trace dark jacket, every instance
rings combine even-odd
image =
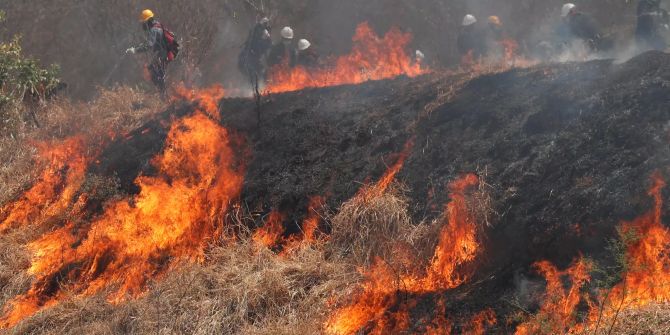
[[[283,64],[281,63],[289,64],[294,57],[295,47],[293,42],[286,42],[282,40],[282,41],[272,46],[268,55],[267,63],[270,68],[276,65]]]
[[[462,26],[457,37],[457,46],[460,53],[463,57],[471,51],[474,57],[478,57],[482,56],[486,54],[485,41],[485,35],[483,31],[475,24],[468,26]]]
[[[667,47],[667,43],[662,35],[661,31],[668,28],[665,26],[670,22],[668,12],[660,7],[660,0],[641,0],[638,4],[637,12],[638,18],[635,35],[638,46],[643,49],[648,49],[663,50]]]
[[[263,60],[272,45],[270,37],[270,27],[259,23],[258,22],[250,32],[243,46],[238,59],[238,66],[243,73],[255,73],[259,74],[264,71]]]
[[[168,48],[165,40],[164,33],[162,26],[158,20],[152,19],[151,21],[147,22],[146,31],[147,32],[146,41],[138,47],[136,48],[136,52],[153,52],[155,56],[162,59],[166,59],[168,54]]]
[[[307,68],[310,68],[318,66],[319,60],[319,56],[314,47],[311,47],[302,51],[296,49],[295,56],[292,60],[291,65],[292,67],[299,66]]]
[[[587,41],[597,41],[601,37],[599,30],[595,21],[590,15],[580,12],[571,13],[567,18],[568,25],[571,33],[574,37]]]

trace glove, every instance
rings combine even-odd
[[[136,52],[136,48],[132,47],[130,49],[129,47],[126,51],[126,54],[135,54]]]

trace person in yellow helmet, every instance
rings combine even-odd
[[[140,22],[144,31],[148,34],[145,42],[138,46],[129,48],[126,52],[130,54],[152,52],[152,61],[148,66],[152,81],[164,96],[166,92],[166,83],[165,79],[166,75],[167,65],[175,59],[179,51],[179,45],[174,34],[160,23],[151,9],[144,9],[140,15]]]
[[[490,61],[496,63],[504,58],[505,50],[503,43],[505,36],[501,19],[497,16],[489,16],[487,20],[487,26],[484,34],[486,54]]]

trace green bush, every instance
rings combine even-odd
[[[56,65],[46,69],[41,67],[36,60],[23,55],[19,37],[15,36],[10,42],[0,42],[0,126],[1,136],[15,135],[25,121],[31,118],[35,121],[33,111],[29,105],[43,101],[47,94],[59,86],[58,74],[59,70]],[[0,23],[4,18],[4,13],[0,11]]]

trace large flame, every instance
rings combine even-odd
[[[544,301],[540,310],[531,320],[520,325],[517,329],[517,334],[525,334],[548,333],[567,333],[580,334],[586,331],[594,331],[611,328],[622,310],[641,307],[654,302],[670,302],[670,229],[666,228],[662,221],[663,200],[662,191],[666,184],[659,173],[652,175],[652,185],[648,193],[654,199],[654,207],[647,213],[629,222],[622,222],[619,229],[625,248],[625,264],[622,275],[622,281],[610,289],[605,288],[597,297],[597,302],[579,293],[590,280],[589,272],[591,268],[588,262],[581,260],[576,261],[571,267],[564,271],[557,270],[551,263],[544,261],[536,264],[537,270],[547,279],[547,287]],[[578,307],[581,302],[590,307],[584,314],[583,320],[578,320]],[[570,287],[565,289],[562,277],[570,278]]]
[[[396,28],[392,28],[384,37],[378,37],[368,23],[362,23],[357,27],[355,35],[352,40],[353,44],[351,53],[339,57],[318,68],[308,69],[300,66],[291,68],[286,64],[280,64],[270,70],[267,88],[270,93],[275,93],[299,90],[310,87],[322,87],[349,84],[356,84],[372,80],[378,80],[396,77],[401,75],[416,76],[426,72],[419,63],[414,62],[409,55],[407,48],[412,38],[411,34],[405,33]]]
[[[174,122],[168,135],[164,152],[152,161],[157,171],[156,176],[141,176],[135,181],[142,191],[131,201],[121,200],[107,205],[104,213],[88,225],[71,222],[29,244],[33,257],[29,272],[36,279],[27,293],[15,299],[8,307],[0,325],[8,327],[44,308],[54,304],[70,295],[88,296],[110,288],[109,301],[116,302],[143,292],[148,281],[161,275],[178,261],[202,261],[208,244],[213,242],[221,230],[225,215],[241,191],[244,175],[243,162],[236,161],[230,133],[207,115],[216,115],[215,105],[203,103],[194,114]]]
[[[440,239],[433,258],[423,273],[398,274],[388,263],[379,261],[365,274],[367,279],[363,284],[361,292],[350,305],[337,310],[327,321],[326,329],[329,334],[355,334],[363,330],[368,334],[385,334],[406,331],[409,326],[409,311],[416,303],[415,299],[401,299],[402,294],[420,294],[443,291],[457,287],[469,278],[467,271],[461,272],[463,265],[473,261],[478,253],[477,230],[474,214],[469,210],[466,195],[467,190],[479,183],[478,178],[472,174],[467,174],[449,185],[451,201],[445,208],[445,217],[447,221],[441,231]],[[447,333],[451,326],[440,314],[433,323],[425,331],[435,333]]]
[[[560,271],[552,264],[546,261],[542,261],[535,264],[537,271],[545,277],[547,284],[544,300],[539,312],[533,319],[518,326],[516,331],[516,335],[536,334],[540,333],[563,334],[574,328],[577,323],[576,309],[581,299],[580,291],[583,287],[590,279],[589,271],[591,270],[590,264],[583,259],[579,259],[574,264],[564,271]],[[569,278],[569,285],[566,290],[563,280],[565,278]]]
[[[39,160],[46,162],[46,167],[41,174],[36,183],[17,200],[4,206],[0,207],[0,233],[4,232],[13,227],[31,223],[38,224],[56,216],[63,214],[70,206],[84,180],[84,176],[90,157],[84,149],[86,143],[82,137],[75,136],[56,144],[48,143],[37,143]]]
[[[624,222],[621,226],[622,235],[632,237],[626,248],[626,255],[627,271],[624,276],[624,280],[615,288],[611,295],[614,300],[625,300],[624,305],[631,307],[637,307],[645,305],[651,302],[665,302],[670,301],[670,230],[663,225],[662,218],[663,203],[662,190],[667,184],[657,172],[652,178],[653,184],[649,192],[654,201],[654,208],[648,213],[630,222]]]

